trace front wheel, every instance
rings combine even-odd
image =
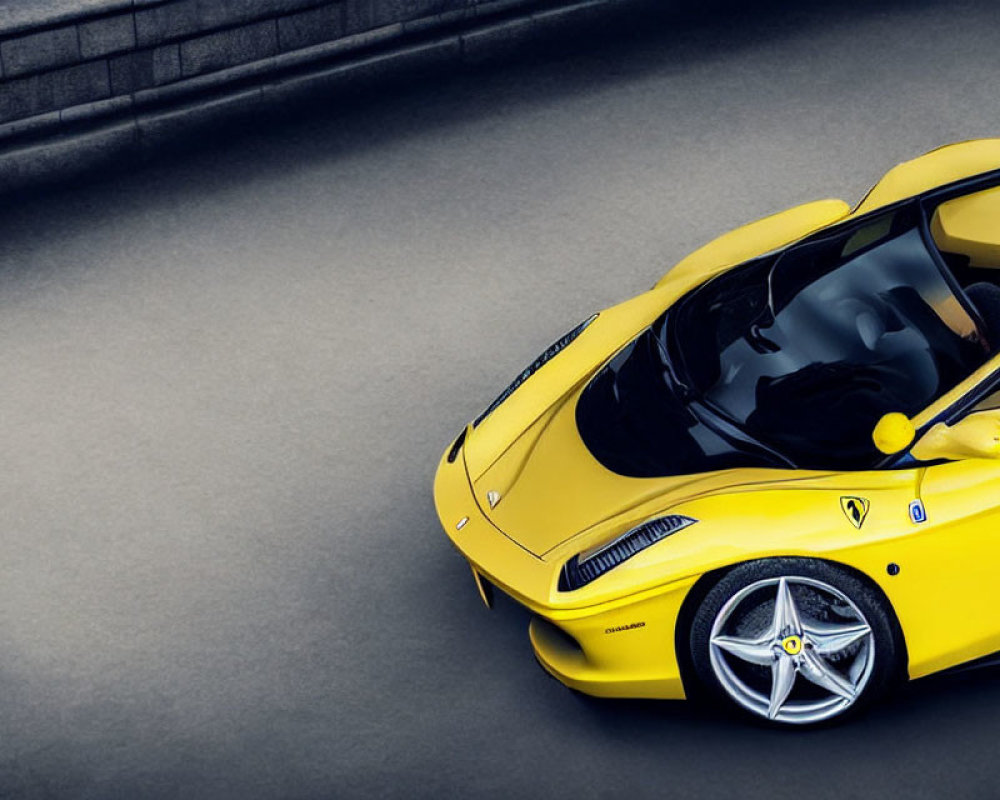
[[[830,721],[857,711],[883,693],[897,675],[901,653],[893,622],[882,596],[856,576],[826,562],[795,558],[775,558],[741,564],[728,573],[710,590],[695,613],[690,632],[691,660],[698,678],[710,693],[763,720],[785,725],[808,725]]]

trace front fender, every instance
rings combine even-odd
[[[826,557],[863,550],[880,541],[890,541],[912,533],[907,510],[916,490],[914,470],[860,472],[847,474],[792,470],[782,471],[762,469],[708,474],[686,486],[677,486],[570,540],[546,555],[546,560],[560,564],[577,553],[609,541],[646,520],[667,514],[681,514],[699,520],[628,559],[590,584],[572,593],[574,605],[587,605],[646,590],[662,584],[693,577],[743,561],[780,555]],[[860,528],[855,526],[842,509],[841,497],[860,495],[869,501],[867,514]]]

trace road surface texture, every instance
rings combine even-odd
[[[5,199],[0,228],[0,438],[0,643],[0,797],[80,798],[807,797],[990,798],[1000,795],[1000,674],[990,670],[917,682],[854,723],[806,734],[770,731],[680,702],[597,701],[571,693],[539,671],[526,640],[527,615],[507,600],[491,615],[480,605],[466,565],[439,530],[429,490],[439,453],[527,361],[590,312],[643,291],[685,253],[734,225],[826,195],[855,201],[889,166],[946,142],[1000,134],[1000,11],[981,2],[848,3],[821,10],[664,14],[623,31],[423,84],[388,87],[367,100],[329,101],[310,114],[255,132],[231,132],[137,170]]]

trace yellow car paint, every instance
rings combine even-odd
[[[847,217],[850,212],[850,206],[842,200],[826,199],[803,204],[763,218],[720,236],[687,256],[675,266],[656,284],[657,288],[669,282],[694,278],[698,284],[717,273],[755,257],[782,247]]]
[[[956,460],[980,458],[995,459],[1000,457],[1000,411],[992,410],[971,414],[951,426],[940,422],[931,427],[911,449],[913,457],[923,461],[933,461],[941,459]]]
[[[854,210],[850,216],[860,216],[876,209],[924,192],[939,186],[954,182],[995,169],[1000,165],[1000,138],[967,141],[943,146],[912,160],[899,164],[888,172],[869,192]]]
[[[995,571],[1000,559],[1000,507],[994,499],[1000,476],[1000,458],[966,457],[881,471],[831,472],[784,469],[743,469],[665,478],[629,478],[609,472],[590,456],[576,432],[573,413],[577,397],[593,373],[681,295],[725,269],[846,218],[846,204],[822,200],[746,226],[690,255],[648,292],[601,313],[567,349],[539,370],[478,426],[466,429],[465,442],[453,459],[442,457],[434,482],[435,505],[445,531],[476,572],[533,612],[530,641],[545,670],[579,691],[605,696],[683,698],[685,693],[676,647],[678,615],[693,586],[703,577],[745,561],[778,556],[796,556],[827,560],[858,571],[883,593],[899,622],[905,642],[908,674],[915,678],[1000,650],[1000,626],[995,613]],[[1000,139],[945,147],[892,169],[849,216],[856,216],[934,187],[1000,168]],[[649,519],[667,514],[684,514],[699,521],[644,550],[588,584],[570,593],[557,589],[561,567],[572,555],[613,539]],[[1000,372],[998,355],[910,421],[917,431],[933,422],[977,385]],[[858,524],[845,514],[843,498],[859,498],[868,511]],[[919,499],[927,521],[914,521],[907,509]],[[492,509],[487,493],[501,497]]]
[[[477,479],[505,452],[524,431],[570,392],[589,378],[595,364],[602,362],[630,340],[636,331],[652,322],[682,291],[665,288],[645,293],[601,312],[573,343],[551,363],[531,377],[531,391],[516,391],[478,426],[465,447],[470,475]]]
[[[937,209],[931,220],[931,232],[941,251],[969,256],[971,267],[1000,268],[1000,226],[997,222],[1000,217],[1000,188],[993,188],[944,202]]]

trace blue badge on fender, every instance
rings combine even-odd
[[[916,524],[922,523],[926,521],[927,517],[926,511],[921,500],[918,499],[911,502],[910,503],[908,508],[911,521]]]

